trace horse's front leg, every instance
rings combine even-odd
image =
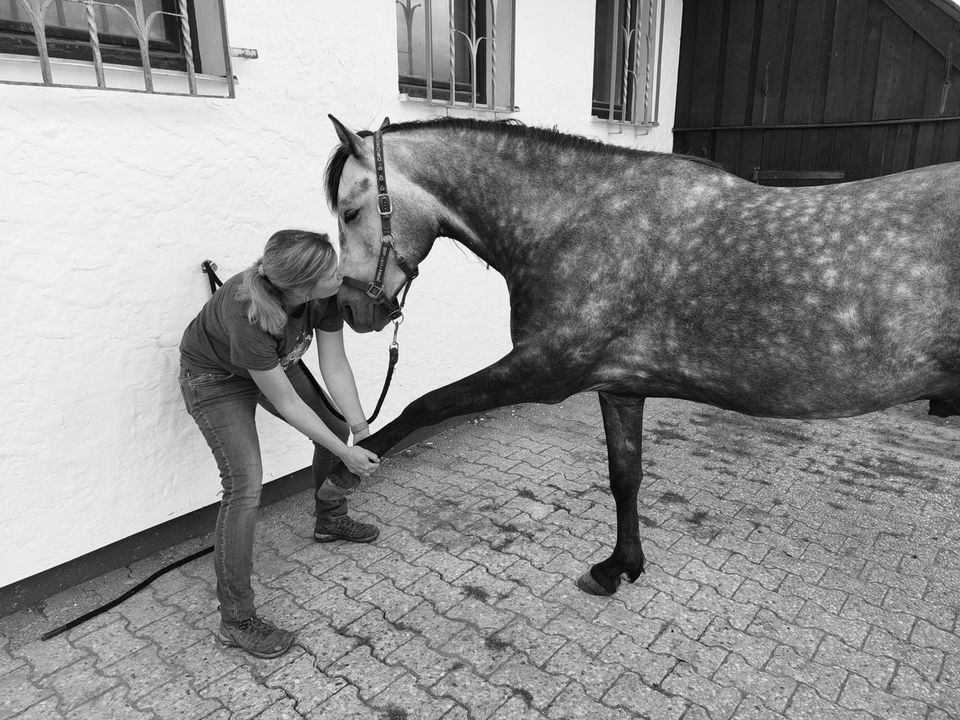
[[[492,365],[465,378],[428,393],[409,404],[397,418],[358,444],[381,456],[417,429],[434,425],[453,417],[481,412],[506,405],[529,402],[554,403],[563,400],[576,390],[566,385],[550,368],[545,367],[541,354],[516,349]],[[344,479],[348,472],[341,462],[334,469],[331,475]]]
[[[610,557],[594,566],[580,577],[577,583],[581,590],[594,595],[610,595],[617,590],[623,572],[632,583],[644,570],[644,560],[639,533],[639,522],[637,506],[638,491],[643,475],[641,463],[642,425],[644,398],[619,396],[600,392],[599,396],[606,437],[610,485],[616,506],[617,526],[617,542]]]

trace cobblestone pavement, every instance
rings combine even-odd
[[[369,546],[314,544],[307,492],[263,510],[257,539],[256,584],[260,613],[299,632],[299,645],[281,659],[260,662],[215,641],[216,602],[209,556],[174,571],[113,610],[46,643],[38,635],[120,593],[162,565],[199,547],[195,541],[51,598],[42,607],[0,618],[0,718],[382,718],[386,720],[573,718],[725,719],[810,718],[941,720],[960,717],[960,466],[956,443],[960,421],[929,418],[919,403],[858,419],[812,423],[755,419],[678,401],[647,402],[645,478],[639,501],[648,572],[609,599],[579,593],[573,582],[589,565],[609,555],[615,535],[613,503],[607,489],[602,428],[596,397],[583,394],[556,406],[521,406],[502,409],[448,431],[388,462],[354,499],[356,514],[378,519],[384,534]]]

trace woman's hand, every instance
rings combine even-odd
[[[379,467],[379,459],[377,455],[359,446],[349,446],[339,457],[350,471],[356,474],[363,475],[367,475],[371,473]]]

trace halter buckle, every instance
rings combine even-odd
[[[384,293],[384,288],[381,286],[371,282],[365,292],[366,296],[375,301],[379,301],[383,297]]]
[[[392,201],[388,193],[380,193],[377,198],[377,203],[378,211],[381,216],[392,216]]]

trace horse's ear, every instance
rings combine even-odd
[[[365,154],[365,147],[362,140],[359,135],[345,126],[335,117],[331,113],[328,116],[333,124],[342,145],[349,150],[350,154],[358,158],[362,158]]]

